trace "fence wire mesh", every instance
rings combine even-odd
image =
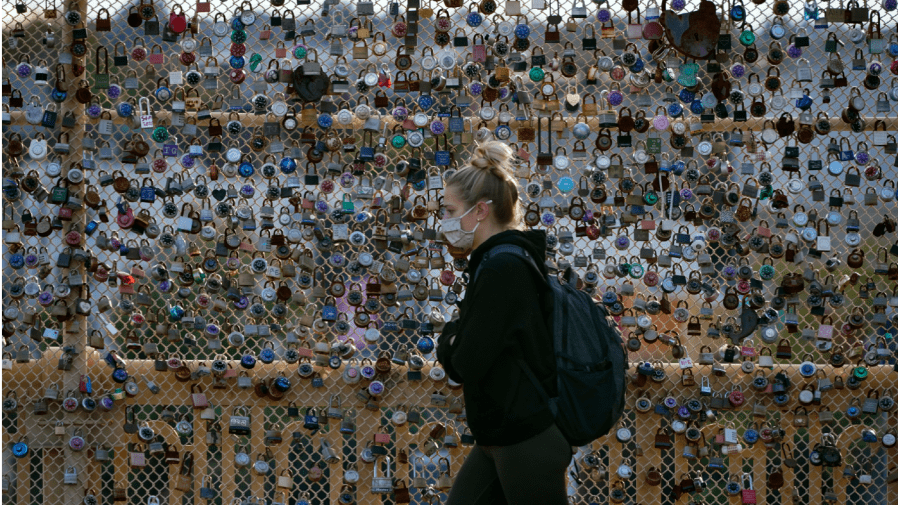
[[[187,4],[82,1],[63,3],[18,0],[4,3],[4,188],[4,346],[3,503],[80,503],[90,494],[100,503],[305,503],[400,503],[401,493],[372,493],[372,479],[385,473],[384,452],[413,503],[441,503],[468,450],[460,388],[434,378],[434,354],[424,352],[421,374],[401,363],[400,352],[422,350],[453,311],[451,295],[464,295],[463,260],[453,260],[438,238],[440,177],[469,158],[476,141],[510,127],[524,204],[550,236],[550,258],[562,268],[569,263],[598,298],[611,289],[620,295],[619,322],[631,351],[629,406],[620,426],[633,436],[614,433],[578,451],[568,479],[571,503],[731,503],[744,473],[752,477],[759,503],[885,503],[895,450],[881,443],[896,421],[886,408],[854,416],[868,398],[895,394],[894,330],[898,293],[894,190],[896,177],[894,81],[885,70],[871,90],[871,65],[888,66],[894,52],[894,9],[872,5],[884,41],[869,24],[823,23],[830,10],[783,2],[744,5],[747,26],[728,21],[738,4],[717,5],[733,45],[717,62],[746,100],[713,102],[714,64],[649,52],[649,40],[629,38],[628,15],[619,3],[552,2],[547,6],[503,2],[476,27],[468,17],[489,2],[453,8],[425,0],[412,3],[222,2]],[[292,69],[314,60],[331,79],[330,93],[310,104],[297,100],[289,78],[266,79],[267,71]],[[387,358],[381,398],[363,398],[368,381],[351,382],[346,370],[375,364]],[[808,457],[827,431],[839,434],[842,467],[813,466]],[[742,345],[727,348],[727,335],[743,331],[742,304],[767,317]],[[117,205],[124,203],[157,230],[156,238],[119,225]],[[755,379],[780,373],[793,382],[785,399],[754,387]],[[30,147],[46,138],[49,156],[12,155],[18,138]],[[81,295],[91,307],[89,316],[56,316]],[[32,122],[30,105],[59,113],[53,127]],[[554,81],[558,111],[540,109],[544,83]],[[820,379],[836,384],[805,406],[798,392],[820,386]],[[55,192],[67,186],[73,217],[61,219]],[[700,430],[697,444],[672,430],[677,420]],[[756,62],[738,42],[748,27],[756,37]],[[742,451],[716,441],[728,426],[736,430]],[[644,4],[629,19],[644,25],[656,4]],[[744,406],[730,410],[724,397],[740,387]],[[638,120],[629,135],[614,126],[628,113]],[[769,444],[750,437],[777,429],[785,432]],[[517,25],[530,26],[529,44],[517,45]],[[321,413],[318,430],[307,429],[309,407]],[[140,128],[147,98],[155,129]],[[701,404],[717,398],[723,402],[708,419]],[[231,433],[244,408],[248,434]],[[513,79],[498,83],[495,68],[508,65]],[[23,189],[31,176],[51,194]],[[198,384],[211,407],[194,408]],[[795,134],[778,133],[786,118],[795,120]],[[810,119],[801,116],[800,99],[811,98]],[[639,381],[638,366],[647,363],[656,373]],[[371,162],[358,161],[363,147],[376,148]],[[472,67],[480,43],[490,58]],[[405,51],[413,61],[405,72],[396,67]],[[705,490],[678,495],[700,478]],[[95,268],[87,269],[78,252],[88,250]],[[182,12],[190,27],[172,35]],[[699,88],[681,86],[694,69]],[[259,360],[252,370],[240,366],[248,354]],[[230,78],[241,66],[247,77],[238,85]],[[28,442],[28,453],[18,458],[15,442]],[[555,156],[549,166],[537,163],[540,152]],[[634,468],[632,479],[620,478],[622,464]],[[825,74],[839,58],[845,73]],[[84,450],[70,447],[75,434],[84,438]],[[591,73],[608,55],[612,68]],[[343,419],[326,415],[331,406],[343,409]],[[79,87],[90,90],[88,103],[79,102]],[[580,122],[588,127],[585,142],[577,139]],[[172,279],[160,280],[157,266],[166,267]],[[380,122],[365,122],[365,104]],[[78,391],[89,376],[92,394]],[[445,15],[450,31],[435,30]],[[801,277],[803,288],[782,290]],[[113,375],[116,361],[128,375]],[[686,0],[683,13],[700,7]],[[133,155],[142,141],[150,150]]]

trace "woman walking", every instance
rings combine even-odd
[[[524,360],[550,397],[557,394],[552,338],[547,329],[541,298],[550,288],[546,279],[546,232],[542,230],[523,230],[522,207],[512,165],[513,154],[510,147],[499,142],[489,142],[476,147],[468,165],[451,175],[445,182],[441,228],[446,241],[462,254],[470,256],[467,272],[470,278],[479,267],[476,279],[468,285],[456,320],[447,323],[439,339],[437,357],[452,380],[463,384],[467,419],[475,444],[456,477],[447,505],[523,504],[568,505],[565,474],[574,451],[554,422],[553,415],[516,359]],[[498,254],[481,264],[485,252],[500,244],[513,244],[524,248],[534,259],[543,275],[536,277],[524,259],[511,254]]]

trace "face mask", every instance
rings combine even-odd
[[[461,249],[467,250],[472,247],[474,238],[475,231],[479,226],[480,222],[478,222],[474,229],[470,231],[463,230],[461,226],[461,219],[477,206],[469,208],[465,213],[458,217],[441,219],[441,227],[442,233],[452,246]],[[488,205],[492,200],[486,202]]]

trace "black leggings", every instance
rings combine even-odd
[[[482,446],[475,444],[457,475],[449,495],[447,505],[495,505],[499,504],[518,505],[537,503],[544,505],[569,505],[565,475],[572,456],[572,448],[554,423],[547,430],[529,439],[510,446]]]

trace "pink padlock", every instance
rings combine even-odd
[[[133,226],[134,222],[133,210],[129,208],[125,213],[121,213],[116,217],[116,221],[122,229],[127,229]]]

